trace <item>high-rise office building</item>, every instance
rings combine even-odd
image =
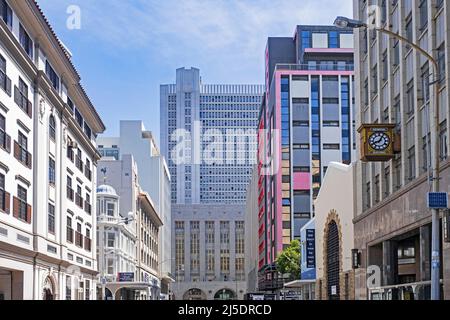
[[[264,85],[208,85],[201,82],[199,70],[194,68],[189,69],[181,68],[176,71],[176,84],[161,85],[161,153],[167,158],[172,181],[172,245],[175,262],[172,269],[178,283],[174,285],[175,297],[179,299],[199,299],[242,298],[245,290],[244,228],[246,191],[252,172],[252,168],[256,161],[256,130],[259,111],[264,90]],[[180,138],[184,139],[182,147],[182,161],[174,155],[179,155]]]
[[[267,131],[260,131],[258,139],[259,169],[259,267],[261,271],[260,289],[270,291],[277,288],[280,282],[272,276],[268,281],[267,273],[275,274],[273,264],[278,254],[294,239],[300,239],[300,230],[314,215],[314,200],[317,195],[328,165],[332,161],[349,163],[355,159],[355,130],[353,110],[353,31],[327,26],[297,26],[294,37],[268,38],[266,50],[266,95],[261,108],[258,127]]]
[[[445,192],[449,190],[450,162],[448,155],[449,145],[448,133],[450,129],[448,100],[450,47],[449,42],[450,15],[448,1],[437,0],[363,1],[354,0],[354,17],[367,22],[368,12],[375,13],[379,25],[401,35],[426,50],[438,63],[438,75],[430,61],[410,46],[373,29],[356,31],[355,60],[359,71],[356,75],[356,117],[357,125],[372,123],[393,124],[401,140],[401,150],[392,160],[376,163],[358,162],[356,187],[357,203],[354,221],[355,247],[360,253],[361,267],[357,269],[355,281],[356,299],[430,299],[430,286],[432,263],[431,234],[431,212],[427,207],[426,195],[430,188],[428,177],[430,158],[431,135],[430,108],[435,108],[436,98],[433,93],[434,85],[439,85],[439,123],[436,134],[439,141],[440,190]],[[444,241],[441,231],[440,271],[442,278],[442,298],[450,299],[450,245]],[[377,267],[382,271],[381,287],[376,290],[367,289],[366,275]],[[415,289],[411,290],[411,282]]]

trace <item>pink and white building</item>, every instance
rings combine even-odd
[[[260,273],[259,289],[268,291],[277,289],[281,283],[270,275],[278,253],[294,239],[300,239],[300,230],[314,215],[314,200],[317,196],[329,163],[335,161],[348,164],[355,160],[355,141],[354,102],[353,34],[351,30],[339,29],[327,26],[297,26],[294,37],[268,38],[266,50],[266,94],[260,111],[259,122],[259,133],[258,150],[260,159],[258,187],[259,219],[259,258],[258,265]]]

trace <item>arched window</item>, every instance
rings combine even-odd
[[[56,124],[55,119],[53,115],[51,115],[49,119],[49,135],[52,140],[55,141],[56,137]]]
[[[327,242],[327,262],[328,296],[329,300],[339,300],[340,294],[340,277],[339,273],[340,269],[340,260],[339,253],[340,243],[338,227],[334,220],[330,222],[328,227]]]

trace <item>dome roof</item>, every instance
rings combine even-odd
[[[108,185],[100,185],[97,189],[97,194],[100,194],[113,196],[117,197],[118,196],[114,188]]]

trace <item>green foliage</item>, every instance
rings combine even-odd
[[[298,278],[300,274],[300,262],[301,248],[299,240],[293,240],[289,246],[281,252],[279,256],[276,261],[276,265],[279,272],[283,274],[289,274],[294,277]]]

